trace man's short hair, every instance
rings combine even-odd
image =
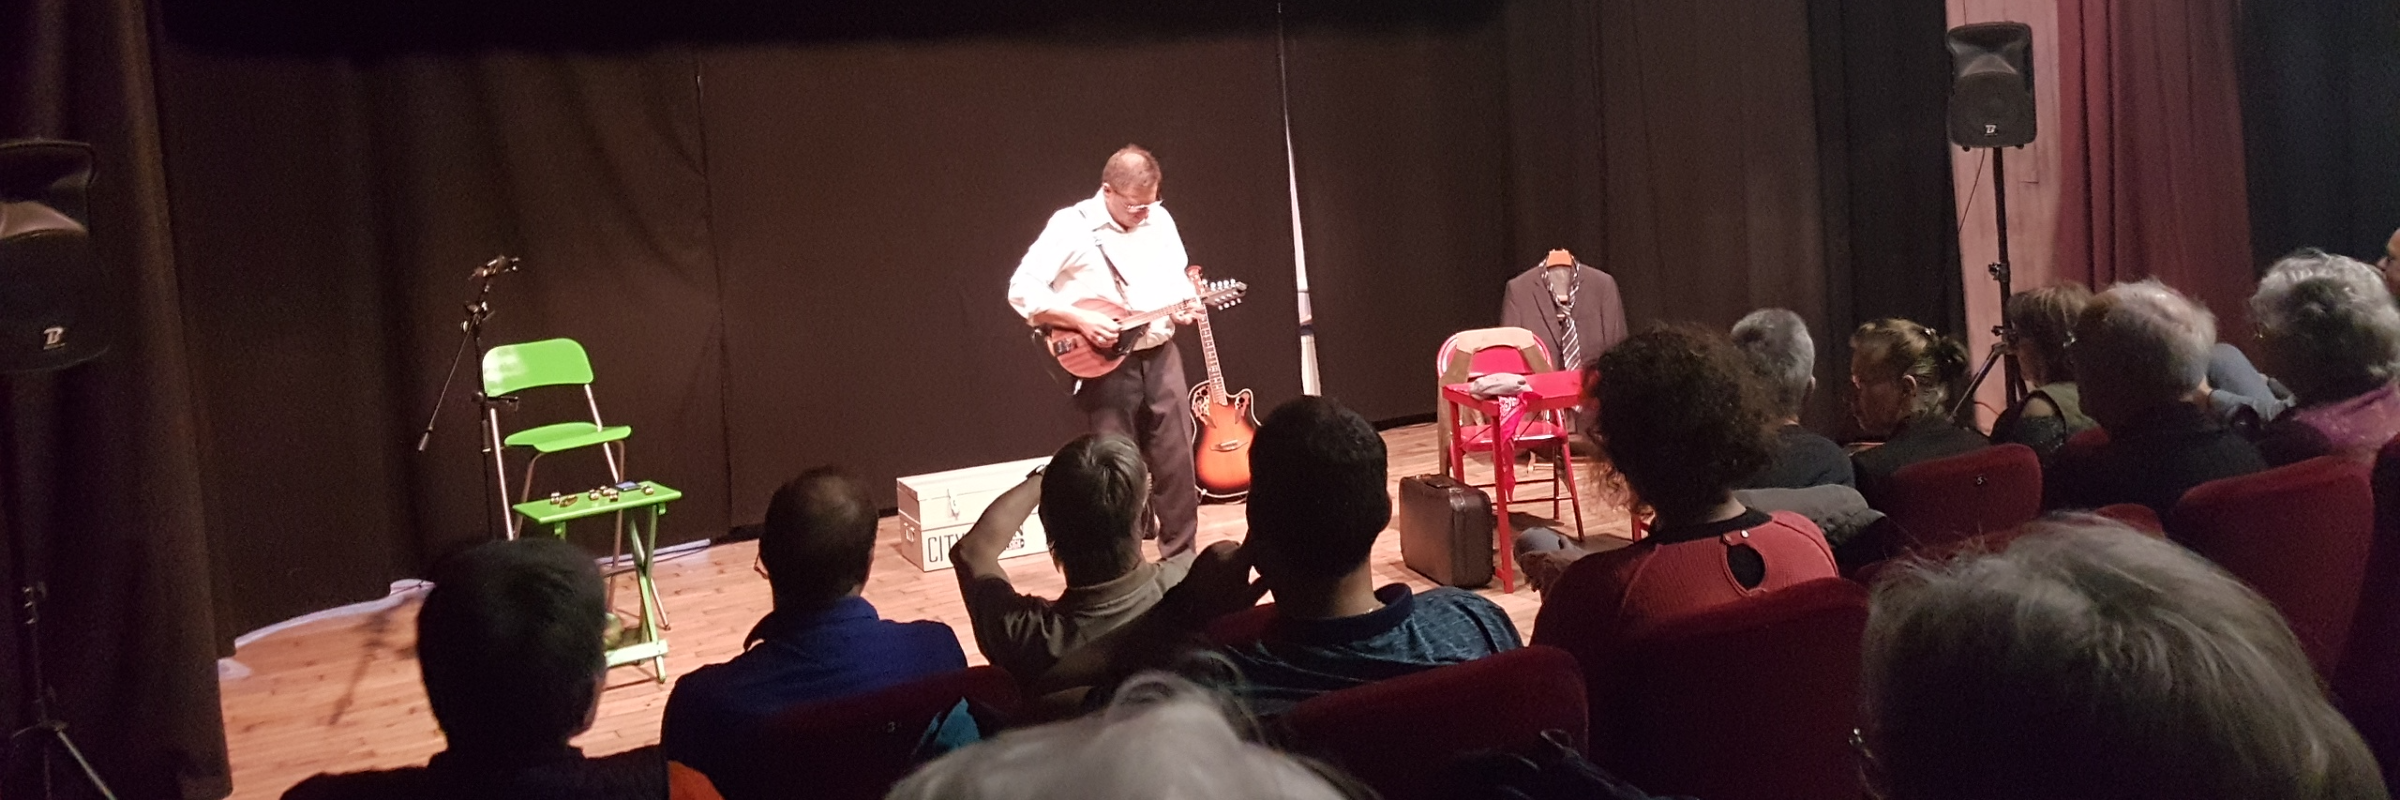
[[[1310,763],[1244,738],[1221,700],[1189,681],[1159,671],[1132,676],[1115,694],[1107,709],[1061,722],[1010,730],[932,761],[895,786],[887,796],[893,800],[1044,800],[1069,797],[1170,797],[1188,800],[1339,800],[1371,793],[1347,794]]]
[[[1089,585],[1122,576],[1140,563],[1139,524],[1147,512],[1148,472],[1136,443],[1121,435],[1104,433],[1079,436],[1060,449],[1051,459],[1042,480],[1039,513],[1054,555],[1072,585]]]
[[[1303,579],[1335,580],[1363,565],[1391,515],[1386,444],[1367,421],[1335,401],[1320,397],[1301,397],[1277,407],[1260,427],[1251,449],[1252,485],[1247,504],[1249,531],[1246,545],[1262,549],[1261,563]]]
[[[1120,191],[1130,191],[1155,186],[1163,177],[1163,171],[1155,156],[1147,150],[1135,144],[1128,144],[1111,155],[1104,165],[1102,182]]]
[[[1876,585],[1863,645],[1862,702],[1867,748],[1880,768],[1885,796],[1942,800],[2025,797],[2205,800],[2384,796],[2372,755],[2318,686],[2315,672],[2278,611],[2245,585],[2186,549],[2097,516],[2079,515],[2047,519],[2002,552],[1908,566]]]
[[[585,728],[598,693],[597,678],[604,672],[603,631],[607,610],[603,584],[591,557],[579,548],[549,537],[478,544],[439,562],[429,575],[433,583],[417,616],[417,658],[432,711],[452,750],[475,752],[533,752],[560,746]]]
[[[2304,404],[2344,398],[2389,381],[2400,374],[2400,307],[2396,307],[2382,275],[2373,267],[2353,259],[2312,249],[2290,254],[2272,266],[2250,300],[2251,312],[2267,348],[2276,356],[2271,366]]]
[[[767,571],[778,609],[806,611],[830,607],[864,584],[869,573],[877,526],[877,509],[864,483],[836,467],[812,468],[780,487],[772,496],[759,540],[759,558]]]
[[[2153,278],[2144,281],[2117,284],[2094,298],[2076,323],[2074,357],[2077,381],[2086,395],[2102,394],[2124,399],[2127,411],[2179,402],[2203,383],[2216,336],[2214,317],[2207,309]]]
[[[1765,468],[1774,456],[1773,419],[1758,383],[1749,374],[1749,362],[1723,336],[1711,330],[1680,326],[1661,326],[1635,334],[1606,351],[1585,374],[1587,394],[1598,408],[1593,433],[1612,465],[1642,500],[1663,513],[1684,513],[1721,499],[1733,485]]]
[[[1773,409],[1788,417],[1800,415],[1814,380],[1815,354],[1813,340],[1803,319],[1795,312],[1781,308],[1767,308],[1751,312],[1736,323],[1732,330],[1732,340],[1749,360],[1752,370],[1768,387]]]

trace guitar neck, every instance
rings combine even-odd
[[[1178,309],[1192,302],[1187,300],[1163,308],[1131,315],[1118,320],[1119,331],[1131,331],[1148,325],[1160,319],[1168,317]]]
[[[1218,356],[1214,344],[1209,315],[1204,311],[1198,318],[1197,325],[1204,354],[1212,402],[1221,405],[1227,403],[1227,393],[1221,372]]]

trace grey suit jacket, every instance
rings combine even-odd
[[[1595,268],[1580,264],[1575,267],[1581,285],[1571,314],[1579,335],[1581,358],[1587,363],[1627,336],[1621,297],[1613,277]],[[1560,339],[1565,327],[1559,316],[1559,307],[1549,288],[1544,267],[1537,266],[1513,278],[1506,284],[1500,325],[1524,328],[1533,332],[1544,341],[1554,359],[1563,358]],[[1559,364],[1560,369],[1581,369],[1582,364]]]

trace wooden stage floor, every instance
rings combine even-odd
[[[273,633],[240,648],[235,657],[250,673],[222,680],[222,701],[237,798],[275,798],[297,781],[315,773],[420,764],[443,745],[422,691],[413,654],[415,596],[378,611],[313,622]],[[755,544],[744,542],[674,554],[662,559],[655,574],[672,620],[670,670],[677,673],[731,658],[740,651],[745,634],[771,604],[766,583],[752,571]],[[951,572],[922,572],[901,557],[897,517],[882,521],[877,554],[865,595],[888,619],[941,619],[959,633],[970,663],[981,664]],[[575,742],[589,754],[607,754],[654,743],[669,690],[629,667],[613,672],[594,727]],[[1386,431],[1394,477],[1436,472],[1438,438],[1432,424]],[[1404,582],[1421,589],[1434,585],[1402,565],[1396,531],[1387,530],[1377,543],[1371,563],[1379,582]],[[1056,596],[1064,581],[1046,558],[1024,557],[1004,562],[1022,590]],[[1599,549],[1624,544],[1626,517],[1622,509],[1598,501],[1585,506],[1586,529]],[[1241,505],[1203,505],[1199,538],[1202,543],[1241,538],[1244,527]],[[1494,587],[1481,591],[1508,611],[1521,633],[1529,634],[1539,600],[1528,588],[1506,595]],[[1547,512],[1546,503],[1519,505],[1521,512]],[[1547,492],[1546,479],[1526,488],[1531,495]],[[1488,480],[1488,468],[1471,467],[1472,474]],[[1546,467],[1520,471],[1545,476]]]

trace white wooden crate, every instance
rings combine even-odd
[[[898,478],[898,504],[904,540],[903,555],[926,572],[950,569],[949,550],[1001,494],[1023,482],[1026,475],[1050,459],[1046,456],[1035,458]],[[1046,552],[1049,545],[1038,514],[1029,516],[1001,557],[1006,558]]]

